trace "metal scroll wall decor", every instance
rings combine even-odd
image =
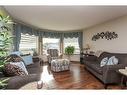
[[[107,31],[106,32],[96,33],[98,34],[94,35],[93,34],[92,41],[95,41],[99,39],[103,39],[110,40],[118,38],[118,34],[114,33],[116,32],[111,32]]]

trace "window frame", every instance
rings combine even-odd
[[[42,54],[46,54],[48,53],[44,53],[44,40],[45,38],[48,39],[55,39],[59,40],[58,43],[58,47],[59,49],[58,50],[60,54],[61,50],[61,44],[60,46],[61,43],[60,38],[53,38],[47,37],[42,37]],[[56,49],[57,49],[57,48],[56,47]],[[46,51],[47,51],[47,50],[46,49]]]
[[[74,54],[72,55],[79,55],[80,53],[80,47],[78,41],[78,37],[72,37],[74,38],[69,37],[67,38],[63,38],[63,54],[65,54],[65,47],[66,49],[65,44],[64,40],[65,41],[64,39],[72,39],[76,38],[78,46],[78,48],[79,52],[77,54],[74,50]],[[71,45],[73,44],[70,45],[75,47],[75,45]],[[69,45],[68,44],[68,46],[69,46]]]

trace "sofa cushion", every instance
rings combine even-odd
[[[3,71],[4,75],[10,77],[10,76],[14,76],[27,75],[21,68],[15,65],[11,64],[5,64],[4,67]]]
[[[29,74],[37,74],[41,72],[41,67],[39,62],[36,62],[30,65],[27,65],[26,67]]]
[[[26,66],[27,69],[32,68],[36,68],[40,67],[40,63],[38,62],[34,62],[34,63]]]
[[[127,64],[127,54],[116,54],[111,56],[114,56],[119,60],[118,64]]]
[[[85,55],[84,58],[85,61],[97,61],[97,56],[93,55]]]
[[[26,76],[18,76],[10,77],[9,80],[8,84],[6,89],[10,89],[8,90],[13,89],[18,89],[25,85],[26,84],[27,84],[34,81],[39,81],[40,80],[40,76],[37,74],[30,74]]]
[[[102,71],[102,67],[101,69],[100,64],[92,64],[91,67],[93,70],[100,74],[104,73]]]
[[[101,68],[99,63],[98,62],[98,61],[93,62],[91,61],[92,62],[88,61],[86,63],[87,66],[96,72],[100,74],[104,73],[102,72],[102,68]]]
[[[7,56],[6,60],[8,61],[6,62],[18,62],[23,61],[21,57],[15,54],[10,54],[12,55]]]
[[[40,69],[33,68],[29,68],[28,70],[29,74],[37,74],[41,73]]]
[[[98,61],[101,62],[103,58],[107,57],[109,58],[114,55],[111,55],[111,53],[105,52],[104,52],[98,57]]]

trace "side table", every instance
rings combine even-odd
[[[93,54],[81,53],[80,56],[80,63],[83,64],[84,64],[86,60],[90,57],[91,59],[94,55]]]
[[[122,89],[126,87],[127,85],[127,69],[119,69],[117,72],[122,75],[121,80],[121,84],[120,82],[121,86]],[[124,83],[125,83],[125,84],[124,85]]]
[[[42,67],[43,63],[43,59],[38,56],[33,56],[33,60],[34,62],[39,61],[39,62]]]
[[[80,63],[83,64],[84,62],[83,63],[84,55],[82,52],[80,55]]]
[[[32,57],[34,62],[39,61],[39,57],[38,56],[34,56]]]

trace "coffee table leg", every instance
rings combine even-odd
[[[121,88],[124,89],[124,76],[122,76],[121,79]]]
[[[37,89],[41,89],[43,86],[43,81],[38,81],[37,84]]]

